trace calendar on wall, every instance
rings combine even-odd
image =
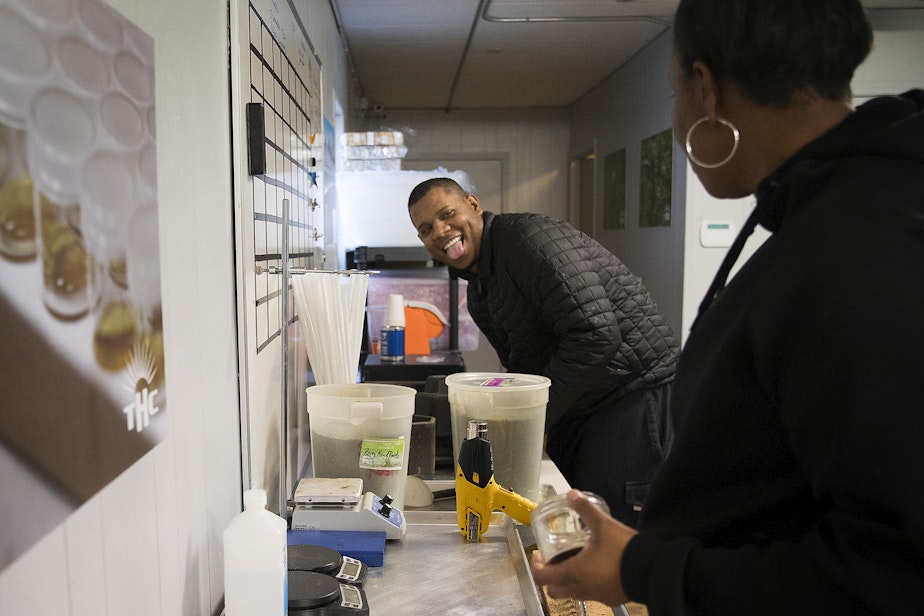
[[[299,407],[305,392],[286,391],[287,383],[300,381],[300,374],[306,372],[304,352],[298,348],[296,320],[289,283],[282,268],[313,269],[325,267],[320,233],[324,223],[323,187],[324,129],[321,99],[321,62],[291,1],[255,0],[239,6],[232,27],[232,109],[235,120],[234,137],[237,213],[239,348],[241,358],[243,485],[266,489],[269,503],[284,502],[288,489],[287,471],[308,454],[280,434],[299,431],[298,422],[307,422],[307,412]],[[286,352],[291,336],[296,337],[291,351]],[[282,459],[291,452],[291,460]]]

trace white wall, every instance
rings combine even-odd
[[[874,30],[874,47],[872,53],[856,72],[852,86],[854,96],[857,103],[875,96],[900,93],[913,87],[924,88],[924,63],[921,58],[924,54],[924,9],[916,10],[882,10],[872,12],[871,19]]]
[[[672,46],[669,30],[613,75],[571,107],[571,155],[592,151],[596,154],[595,237],[626,262],[636,275],[640,276],[679,335],[685,340],[699,304],[727,251],[724,247],[704,247],[700,245],[699,228],[704,221],[727,221],[740,229],[752,207],[753,199],[717,200],[707,194],[690,168],[681,149],[675,145],[673,225],[669,228],[638,228],[638,141],[671,125],[671,102],[667,74]],[[924,87],[924,65],[919,61],[924,45],[924,10],[892,10],[872,12],[875,40],[873,52],[856,73],[853,85],[857,103],[875,95],[901,92],[912,87]],[[604,232],[599,225],[602,214],[602,159],[609,153],[624,147],[628,149],[626,230]],[[747,243],[738,263],[738,267],[769,234],[759,227]]]
[[[26,614],[199,616],[219,612],[223,595],[221,532],[241,507],[241,465],[235,283],[228,49],[228,0],[108,0],[110,5],[155,39],[159,219],[166,372],[169,385],[169,426],[164,440],[0,573],[0,616],[21,616]],[[324,111],[332,108],[333,90],[345,90],[346,76],[340,44],[327,1],[301,0],[298,7],[316,49],[326,64]],[[3,499],[17,498],[4,489]]]
[[[671,128],[671,100],[667,74],[671,50],[670,32],[665,32],[622,68],[570,107],[571,144],[570,149],[573,156],[590,151],[595,153],[595,196],[594,237],[621,259],[635,275],[641,278],[677,335],[680,335],[683,250],[685,182],[680,151],[675,146],[672,197],[672,222],[670,227],[639,227],[640,142],[644,139]],[[603,167],[606,155],[626,148],[627,170],[626,228],[621,230],[603,230],[602,225]]]
[[[874,48],[868,59],[857,69],[852,85],[856,105],[876,95],[897,94],[913,87],[924,88],[924,64],[921,59],[924,48],[924,10],[893,10],[889,11],[873,11],[871,17],[874,30]],[[683,285],[683,336],[685,340],[690,326],[695,318],[698,306],[726,252],[726,248],[706,248],[699,244],[699,226],[704,220],[731,221],[739,230],[753,207],[753,198],[734,200],[719,200],[709,196],[687,163],[687,222]],[[738,259],[733,275],[769,234],[759,226]]]
[[[111,5],[155,39],[158,180],[166,372],[169,385],[169,430],[163,441],[0,574],[0,615],[19,616],[25,614],[206,614],[212,611],[222,595],[219,532],[239,508],[240,491],[237,407],[238,399],[232,241],[232,226],[227,51],[227,7],[224,1],[190,3],[177,0],[112,0]]]
[[[541,213],[564,220],[568,219],[567,184],[567,163],[568,129],[566,112],[561,109],[539,109],[507,111],[454,111],[450,113],[427,111],[403,111],[389,112],[386,117],[365,121],[359,130],[374,130],[379,127],[390,127],[404,132],[408,151],[405,161],[453,159],[472,168],[484,161],[499,161],[503,169],[502,197],[496,203],[502,202],[502,207],[494,207],[495,211]],[[469,173],[478,188],[477,170],[460,167]]]

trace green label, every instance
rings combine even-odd
[[[403,436],[398,438],[386,439],[363,439],[361,447],[359,464],[360,468],[378,470],[398,470],[402,468],[405,445],[405,440]]]

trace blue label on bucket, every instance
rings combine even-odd
[[[391,326],[381,328],[380,337],[380,354],[383,359],[392,358],[403,358],[405,342],[404,337],[405,332],[404,328]]]

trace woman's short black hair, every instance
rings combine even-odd
[[[674,46],[683,69],[689,71],[694,61],[703,61],[720,81],[732,80],[742,87],[745,95],[758,104],[782,106],[791,104],[796,93],[808,93],[830,100],[841,100],[850,95],[850,84],[855,70],[870,52],[873,36],[866,12],[859,0],[681,0],[675,15],[674,30]]]

